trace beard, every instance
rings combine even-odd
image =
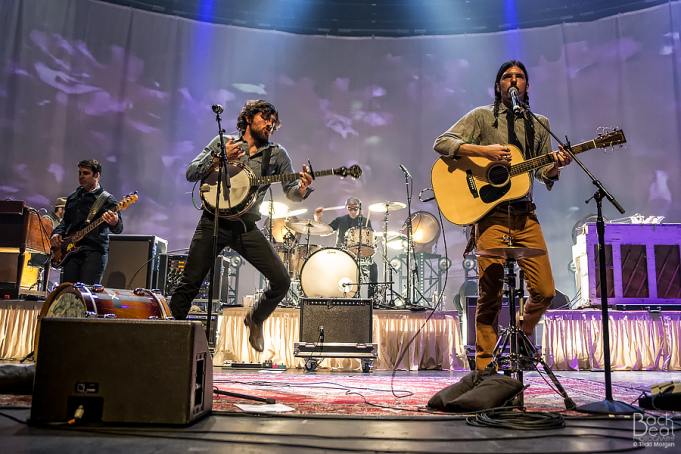
[[[264,144],[269,142],[269,136],[264,128],[263,129],[257,130],[251,130],[251,135],[255,140],[261,144]]]

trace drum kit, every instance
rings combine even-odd
[[[260,213],[268,217],[264,231],[287,269],[292,280],[292,284],[287,296],[280,304],[286,307],[300,307],[300,297],[319,298],[352,298],[358,296],[362,285],[369,285],[369,268],[377,251],[383,257],[385,276],[392,275],[392,267],[387,263],[388,243],[404,239],[404,235],[387,231],[388,217],[391,212],[406,208],[406,204],[399,202],[383,202],[369,205],[370,212],[384,213],[382,233],[367,227],[351,227],[346,233],[341,247],[328,247],[317,244],[311,238],[315,236],[327,236],[333,233],[332,227],[325,223],[310,219],[298,219],[297,215],[306,212],[305,209],[290,211],[286,205],[278,202],[264,201],[260,208]],[[374,304],[380,306],[389,299],[392,291],[392,282],[380,282],[376,285],[380,290],[374,293]],[[344,206],[325,209],[344,209]]]

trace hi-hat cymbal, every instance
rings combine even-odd
[[[259,213],[264,216],[272,217],[274,219],[285,217],[289,215],[288,213],[289,211],[288,206],[282,203],[278,202],[263,201],[259,209]]]
[[[318,235],[324,235],[332,233],[333,229],[327,224],[313,220],[304,219],[300,220],[290,221],[286,223],[287,227],[294,231],[305,234]]]
[[[379,202],[381,203],[376,203],[369,206],[369,211],[379,212],[394,211],[406,208],[406,204],[399,202]]]
[[[541,249],[522,247],[513,246],[509,247],[493,248],[477,251],[475,255],[487,257],[507,259],[520,260],[538,256],[545,255],[547,252]]]

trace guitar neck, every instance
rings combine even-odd
[[[84,237],[93,230],[101,224],[105,220],[101,217],[98,219],[79,231],[72,237],[71,242],[75,243]],[[113,212],[117,212],[121,207],[117,206],[113,209],[110,210]]]
[[[252,182],[252,185],[258,186],[276,183],[294,181],[299,179],[299,173],[289,174],[275,175],[260,177],[255,177]],[[315,177],[333,175],[334,173],[334,169],[327,169],[329,170],[315,171],[314,174]]]
[[[552,154],[547,154],[545,155],[539,156],[511,166],[510,173],[511,176],[516,176],[544,166],[549,164],[553,164],[554,162]],[[596,148],[597,148],[597,143],[594,140],[586,142],[570,147],[574,155]]]

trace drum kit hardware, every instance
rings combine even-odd
[[[393,273],[400,273],[388,260],[388,249],[407,249],[410,241],[404,231],[388,231],[388,220],[391,213],[408,207],[405,203],[387,201],[369,205],[369,212],[382,213],[383,228],[381,232],[365,226],[348,228],[340,247],[326,247],[314,243],[311,237],[332,235],[334,231],[329,224],[311,219],[298,219],[296,215],[304,213],[306,209],[292,211],[282,202],[264,201],[260,208],[260,213],[268,217],[266,233],[286,268],[292,281],[290,290],[280,305],[286,307],[300,307],[300,298],[357,298],[363,285],[375,285],[374,298],[375,307],[397,308],[404,305],[404,296],[393,290]],[[423,242],[428,243],[439,238],[439,226],[433,227],[434,217],[423,211],[412,216],[412,221],[417,227],[418,239],[412,237],[412,243]],[[384,267],[383,282],[370,282],[369,270],[377,251],[382,258]],[[323,209],[329,210],[346,208],[340,206]]]

